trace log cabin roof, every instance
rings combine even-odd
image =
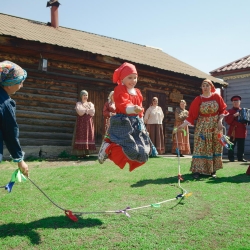
[[[221,75],[232,74],[246,71],[250,71],[250,55],[244,57],[227,64],[216,69],[210,72],[210,74],[214,76]]]
[[[61,47],[70,48],[110,57],[132,62],[133,63],[145,65],[156,68],[201,79],[208,78],[219,84],[226,86],[227,83],[201,71],[173,57],[159,49],[143,45],[133,43],[87,32],[64,27],[54,28],[45,23],[4,14],[0,13],[0,36],[10,36],[30,41],[34,41],[45,44],[56,45]]]

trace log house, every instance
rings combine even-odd
[[[220,88],[227,85],[227,83],[213,77],[177,59],[170,56],[159,49],[107,37],[86,32],[62,27],[55,28],[48,24],[0,13],[0,61],[9,60],[18,64],[28,72],[28,77],[24,83],[24,87],[13,96],[17,104],[17,119],[20,129],[20,141],[23,149],[27,155],[37,156],[42,152],[48,157],[53,157],[64,151],[70,152],[74,127],[76,118],[75,104],[79,99],[79,94],[82,89],[86,89],[89,93],[88,100],[94,103],[96,111],[94,118],[96,146],[100,146],[103,135],[103,122],[102,109],[109,93],[116,86],[112,82],[112,72],[125,61],[130,62],[136,65],[139,77],[137,85],[144,97],[144,108],[147,109],[151,103],[152,97],[157,96],[165,115],[164,122],[164,132],[166,148],[166,153],[170,153],[172,145],[172,132],[174,121],[174,111],[181,99],[185,99],[188,106],[195,97],[200,94],[201,83],[204,78],[208,78],[214,81],[216,87]],[[41,68],[41,59],[46,59],[47,65],[46,69]],[[5,149],[5,156],[9,155]]]

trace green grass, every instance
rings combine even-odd
[[[78,222],[74,222],[65,216],[63,211],[54,206],[30,181],[15,184],[11,193],[7,193],[4,189],[0,189],[0,249],[122,249],[167,249],[171,250],[202,249],[239,250],[250,249],[250,200],[249,189],[250,177],[245,174],[248,164],[242,163],[225,163],[224,168],[217,173],[218,178],[205,177],[197,181],[193,179],[189,171],[190,159],[181,158],[181,172],[184,180],[181,184],[188,192],[192,192],[192,196],[164,203],[158,208],[152,207],[129,211],[130,218],[122,214],[87,214],[80,216]],[[97,162],[95,157],[90,157],[88,162],[82,160],[82,165],[72,166],[62,166],[50,165],[48,161],[46,167],[39,162],[30,162],[30,178],[57,204],[63,208],[78,212],[107,211],[119,210],[128,207],[134,208],[155,203],[174,198],[181,192],[177,185],[178,163],[177,158],[152,158],[144,165],[130,173],[127,166],[122,171],[111,162],[107,160],[102,166]],[[17,164],[1,163],[0,187],[7,184]]]

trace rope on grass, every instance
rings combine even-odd
[[[160,207],[161,204],[172,201],[180,199],[182,199],[191,195],[192,195],[192,193],[188,193],[184,188],[183,189],[180,183],[183,179],[181,175],[180,166],[180,155],[178,147],[178,143],[177,132],[176,134],[177,147],[178,155],[178,187],[181,189],[182,193],[177,195],[175,198],[173,198],[165,200],[152,204],[136,207],[133,208],[127,207],[125,209],[119,210],[101,211],[77,212],[66,209],[56,204],[39,186],[33,181],[28,177],[27,178],[51,203],[58,208],[64,211],[65,215],[71,219],[71,220],[76,222],[78,220],[77,216],[80,216],[86,214],[100,214],[117,213],[115,214],[121,213],[127,216],[127,217],[131,217],[130,216],[128,212],[129,211],[137,210],[151,207],[156,208]],[[4,188],[9,191],[10,193],[15,182],[16,181],[27,180],[18,168],[13,174],[10,183],[5,186],[4,186],[0,188]]]
[[[115,214],[121,213],[127,216],[127,217],[131,217],[130,216],[127,211],[137,210],[145,208],[153,207],[156,208],[160,207],[160,205],[167,202],[172,201],[179,199],[182,199],[191,195],[191,193],[189,193],[184,189],[181,187],[180,182],[183,179],[179,177],[181,176],[179,173],[178,178],[178,185],[182,192],[183,193],[179,194],[174,198],[166,200],[152,204],[138,207],[133,208],[127,207],[124,209],[120,210],[100,211],[93,211],[85,212],[87,211],[81,212],[80,212],[68,210],[58,205],[51,199],[45,193],[41,188],[37,185],[28,177],[28,178],[31,182],[47,199],[53,204],[60,209],[64,211],[66,216],[68,216],[71,220],[76,221],[79,219],[75,216],[80,216],[86,214],[102,214],[107,213],[105,214],[112,213],[117,213]]]
[[[55,206],[63,211],[67,217],[76,222],[79,219],[75,216],[80,216],[86,214],[102,214],[107,213],[105,214],[112,213],[117,213],[115,214],[121,213],[129,217],[128,211],[137,210],[145,208],[153,207],[156,208],[160,207],[161,204],[179,199],[182,199],[191,195],[191,193],[189,193],[184,189],[181,187],[180,182],[182,180],[180,172],[180,166],[179,168],[178,181],[178,185],[182,192],[183,193],[179,194],[174,198],[166,200],[152,204],[133,208],[127,207],[124,209],[120,210],[102,211],[78,212],[69,210],[62,207],[55,203],[38,185],[28,177],[27,178],[50,202]],[[2,186],[10,193],[15,182],[16,180],[21,181],[21,179],[26,180],[26,179],[23,175],[19,169],[17,169],[13,174],[10,182],[6,186]]]
[[[130,217],[128,211],[130,211],[142,209],[152,207],[156,208],[160,207],[161,204],[179,199],[183,199],[185,197],[192,195],[192,193],[188,193],[181,185],[181,182],[183,179],[181,175],[180,159],[180,155],[178,147],[179,147],[178,142],[177,134],[176,132],[176,137],[178,153],[178,187],[181,189],[182,193],[177,195],[175,198],[173,198],[165,200],[152,204],[136,207],[133,208],[127,207],[124,209],[120,210],[100,211],[79,212],[75,211],[67,210],[59,206],[48,197],[30,178],[28,178],[32,183],[32,184],[38,188],[40,192],[42,192],[47,199],[57,207],[65,212],[66,216],[68,216],[71,220],[76,221],[79,219],[75,216],[80,216],[86,214],[102,214],[107,213],[105,214],[112,213],[121,213],[127,216],[128,217]]]

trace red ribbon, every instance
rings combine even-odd
[[[182,181],[184,180],[181,175],[182,174],[178,174],[178,179]]]
[[[72,213],[73,212],[69,210],[65,210],[65,215],[73,221],[76,222],[78,221],[78,218]]]

